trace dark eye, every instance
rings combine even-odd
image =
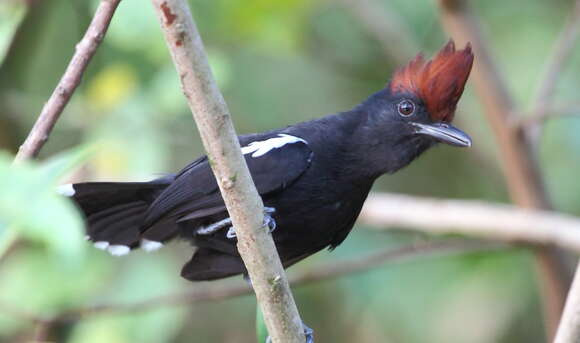
[[[413,114],[415,110],[415,105],[412,101],[408,100],[402,100],[402,101],[398,103],[397,107],[400,115],[405,117],[409,116]]]

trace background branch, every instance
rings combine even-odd
[[[121,0],[101,0],[93,18],[84,36],[77,45],[75,52],[64,73],[49,99],[45,104],[38,118],[25,141],[21,146],[15,158],[15,162],[19,162],[23,160],[33,158],[37,155],[48,139],[53,128],[71,97],[81,81],[83,73],[91,60],[104,37],[114,13]]]
[[[580,104],[576,103],[565,103],[563,104],[551,105],[547,107],[541,109],[537,109],[533,111],[526,117],[521,118],[519,126],[520,126],[522,130],[529,130],[534,126],[540,127],[545,124],[548,119],[552,119],[575,116],[580,116]],[[529,137],[532,141],[537,142],[537,138]]]
[[[509,247],[501,244],[469,240],[453,240],[420,242],[397,248],[390,247],[365,256],[338,262],[326,263],[317,266],[309,270],[293,275],[290,279],[293,286],[302,286],[317,282],[326,281],[368,270],[386,263],[395,263],[427,257],[445,256],[470,253],[475,252],[492,251]],[[24,320],[42,323],[72,321],[94,315],[109,314],[123,312],[136,312],[147,311],[169,306],[183,306],[192,304],[222,300],[245,295],[253,293],[248,283],[240,282],[225,284],[197,284],[193,290],[154,297],[143,301],[129,304],[113,304],[97,305],[68,310],[55,316],[51,319],[24,312],[6,304],[0,304],[0,311]]]
[[[370,35],[380,43],[384,54],[400,65],[404,65],[419,51],[419,47],[405,26],[398,20],[398,16],[391,13],[374,0],[341,0],[343,6],[353,14],[365,28]]]
[[[461,46],[470,40],[473,45],[476,56],[472,76],[476,92],[481,101],[498,143],[504,174],[511,199],[517,205],[525,208],[550,209],[551,205],[547,194],[537,162],[530,146],[518,126],[514,102],[501,75],[493,59],[489,48],[483,37],[478,23],[465,0],[439,0],[441,19],[444,27]],[[536,248],[535,257],[543,303],[545,325],[548,337],[553,337],[563,308],[566,293],[571,281],[571,274],[562,254],[558,251],[548,248]]]
[[[580,341],[580,262],[577,268],[576,273],[567,298],[562,318],[555,337],[554,343],[575,343]]]
[[[541,77],[538,85],[538,89],[534,97],[535,101],[532,112],[543,112],[543,109],[551,105],[557,84],[560,77],[567,62],[571,56],[576,41],[580,32],[580,0],[577,0],[574,8],[566,25],[558,36],[550,57],[547,62],[543,77]]]
[[[577,0],[573,11],[566,25],[561,32],[556,42],[551,55],[546,64],[544,75],[538,84],[538,89],[534,98],[535,100],[531,111],[535,119],[526,123],[532,124],[524,127],[529,140],[535,145],[538,143],[543,121],[548,114],[548,109],[553,102],[554,93],[559,79],[567,62],[570,58],[574,47],[580,33],[580,0]]]
[[[239,142],[232,123],[228,108],[215,82],[208,63],[202,41],[191,15],[188,4],[185,0],[152,0],[173,60],[180,77],[182,88],[199,129],[201,137],[226,206],[235,228],[238,241],[237,247],[247,269],[270,336],[274,342],[303,343],[305,340],[302,323],[280,260],[272,238],[267,229],[263,227],[263,206],[262,201],[256,190],[241,151]]]
[[[525,209],[507,205],[488,203],[480,201],[453,200],[381,193],[374,193],[369,196],[364,206],[359,219],[362,224],[370,225],[373,230],[382,230],[401,229],[424,232],[431,234],[462,234],[471,237],[492,240],[507,243],[521,243],[546,246],[548,245],[560,247],[580,255],[580,218],[549,211]]]

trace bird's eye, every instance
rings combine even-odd
[[[408,100],[401,100],[403,101],[399,102],[397,106],[399,114],[404,117],[407,117],[411,115],[415,112],[415,105],[412,101]]]

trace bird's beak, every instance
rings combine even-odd
[[[412,123],[416,130],[415,133],[418,134],[430,136],[440,142],[455,146],[462,147],[470,147],[472,143],[471,138],[466,133],[459,129],[449,124],[445,123],[422,124],[420,123]]]

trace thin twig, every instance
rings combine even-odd
[[[474,238],[478,238],[507,243],[523,243],[533,245],[560,247],[580,255],[580,218],[551,211],[524,209],[509,205],[489,203],[481,201],[454,200],[420,197],[395,194],[375,193],[370,195],[365,204],[359,218],[360,223],[370,225],[372,230],[382,230],[401,229],[424,232],[430,234],[462,234]]]
[[[551,105],[556,87],[564,68],[572,53],[577,39],[580,33],[580,0],[577,0],[573,11],[567,23],[561,32],[552,50],[551,56],[546,64],[544,75],[538,84],[538,89],[534,97],[535,101],[532,108],[532,112],[539,113],[544,113],[547,108]]]
[[[509,192],[513,202],[524,208],[552,209],[536,159],[532,152],[532,148],[528,143],[518,125],[518,118],[513,117],[516,112],[514,102],[500,73],[492,58],[487,42],[483,39],[478,21],[473,16],[466,0],[439,0],[441,19],[445,29],[462,45],[468,41],[472,43],[476,57],[472,74],[476,92],[482,103],[500,148],[500,155]],[[538,271],[547,333],[549,337],[553,337],[564,303],[571,276],[561,253],[553,249],[539,248],[535,250],[536,267]]]
[[[369,34],[380,43],[384,54],[392,59],[398,64],[402,65],[407,63],[418,50],[418,46],[408,30],[403,25],[396,15],[393,15],[383,7],[373,0],[341,0],[345,8],[349,10],[359,21],[366,29]]]
[[[531,116],[521,122],[525,125],[520,129],[524,130],[529,140],[534,146],[538,144],[544,121],[549,116],[553,116],[555,112],[549,110],[551,106],[558,81],[563,73],[563,70],[571,56],[580,32],[580,0],[577,0],[574,8],[567,23],[559,35],[552,52],[551,56],[546,64],[544,75],[540,80],[535,97],[535,101],[531,110]]]
[[[191,15],[189,7],[185,0],[152,0],[164,33],[166,41],[179,74],[182,87],[197,125],[213,171],[237,235],[238,241],[237,247],[247,269],[270,336],[274,342],[303,343],[305,339],[301,320],[273,240],[267,229],[263,227],[263,204],[252,181],[248,168],[242,155],[239,142],[232,123],[228,108],[216,84],[209,67],[202,41]]]
[[[49,99],[45,104],[37,120],[25,141],[21,146],[15,158],[15,162],[18,162],[35,157],[46,142],[55,124],[77,87],[80,83],[84,72],[88,64],[92,58],[103,39],[113,15],[117,7],[121,0],[101,0],[93,18],[82,40],[77,44],[75,52],[67,68],[58,84]]]
[[[578,264],[577,270],[567,298],[562,318],[558,327],[554,343],[576,343],[580,341],[580,264]]]
[[[539,126],[544,125],[547,120],[552,119],[557,119],[569,117],[575,117],[580,116],[580,103],[570,103],[568,104],[561,104],[551,105],[548,107],[540,110],[536,110],[533,112],[529,112],[529,114],[522,113],[520,117],[521,119],[519,125],[523,131],[533,126]]]
[[[397,263],[424,257],[443,256],[492,251],[509,247],[505,245],[478,241],[453,239],[453,240],[422,242],[395,248],[390,247],[365,256],[333,263],[325,263],[306,271],[290,276],[292,286],[303,286],[317,282],[326,281],[366,271],[386,263]],[[55,322],[72,321],[93,315],[148,311],[171,306],[186,306],[191,304],[215,301],[251,294],[252,290],[247,283],[237,282],[218,285],[205,283],[196,285],[196,288],[190,291],[174,293],[156,297],[130,304],[116,304],[96,305],[73,309],[53,316],[52,320]],[[31,314],[17,310],[5,304],[0,304],[0,312],[4,312],[22,320],[40,322],[45,322],[48,318],[35,316]]]

